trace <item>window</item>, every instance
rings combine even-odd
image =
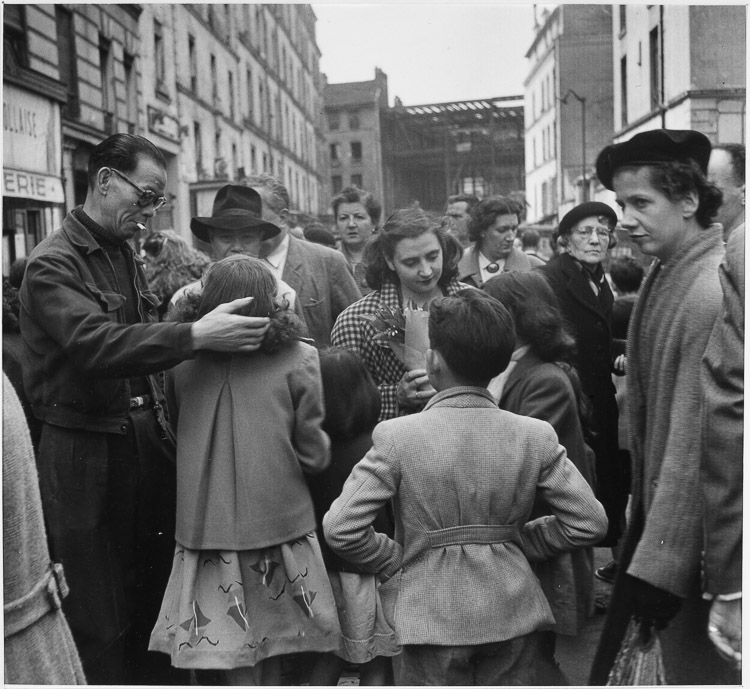
[[[236,143],[232,143],[232,168],[230,177],[235,178],[237,174],[238,168],[237,147]]]
[[[342,178],[340,175],[335,175],[331,177],[332,188],[332,192],[334,195],[339,193],[343,189]]]
[[[123,58],[123,62],[125,77],[125,84],[126,116],[128,123],[128,132],[134,135],[137,115],[136,76],[134,67],[135,61],[134,56],[124,52]]]
[[[191,35],[188,35],[188,50],[189,66],[190,88],[195,93],[197,89],[197,63],[195,41],[195,37]]]
[[[259,82],[260,107],[261,117],[261,125],[264,129],[266,126],[266,105],[265,101],[266,99],[264,85],[261,79]],[[265,172],[265,166],[264,169]]]
[[[362,187],[363,189],[363,176],[360,174],[354,174],[350,176],[351,183],[352,185],[357,187],[361,189]]]
[[[193,124],[193,139],[195,155],[195,159],[198,176],[202,175],[204,167],[203,162],[203,148],[202,141],[201,126],[199,122],[195,121]]]
[[[622,3],[619,7],[619,29],[620,35],[626,31],[626,14],[627,6]]]
[[[100,34],[99,39],[99,49],[101,88],[101,97],[102,109],[106,115],[114,110],[115,102],[112,92],[111,55],[111,41]],[[105,130],[107,129],[105,121]]]
[[[246,69],[246,74],[247,98],[247,114],[248,118],[253,119],[253,88],[252,73],[250,69]]]
[[[4,50],[5,70],[12,69],[16,67],[28,66],[28,57],[25,18],[25,6],[5,3],[4,8]]]
[[[355,141],[350,143],[351,155],[351,159],[353,163],[361,163],[362,159],[362,146],[361,142]]]
[[[334,131],[338,130],[340,126],[340,112],[333,112],[328,114],[328,120],[329,130]]]
[[[261,171],[265,172],[269,170],[268,162],[268,155],[265,151],[262,156],[263,166],[263,170]]]
[[[154,19],[154,50],[155,72],[157,83],[157,89],[164,86],[166,79],[166,68],[165,51],[163,29],[162,23]]]
[[[76,118],[80,116],[80,104],[78,88],[77,65],[77,55],[72,13],[60,5],[55,5],[59,70],[60,80],[67,84],[67,102],[62,113],[65,117]],[[14,6],[7,3],[4,7],[6,11],[6,20],[8,9]],[[4,27],[7,29],[7,22]]]
[[[233,74],[230,70],[228,73],[228,91],[229,109],[230,119],[233,120],[235,119],[235,104],[234,83],[234,79]]]
[[[628,121],[627,102],[628,95],[627,82],[627,56],[622,56],[620,63],[620,85],[621,117],[621,127],[625,127]]]
[[[659,27],[655,26],[649,33],[650,86],[651,106],[652,109],[659,108],[662,100],[661,95],[661,53],[660,46]]]
[[[340,143],[329,143],[330,159],[332,164],[338,165],[340,162]]]
[[[210,74],[212,89],[212,97],[214,105],[218,99],[218,86],[217,73],[216,58],[214,54],[210,54]]]
[[[256,149],[255,145],[251,144],[250,149],[250,163],[251,171],[254,175],[257,171],[256,168],[257,162]]]
[[[349,126],[349,130],[356,131],[360,129],[360,119],[359,112],[350,112],[348,118]]]

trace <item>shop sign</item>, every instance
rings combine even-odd
[[[177,119],[158,109],[148,105],[147,110],[149,130],[155,133],[175,141],[179,141],[179,123]]]
[[[3,196],[17,198],[23,198],[52,203],[64,203],[64,193],[61,179],[57,177],[3,167]]]
[[[41,173],[41,177],[52,175],[59,176],[62,164],[61,130],[59,104],[24,90],[6,82],[3,87],[3,163],[4,167],[36,173]]]

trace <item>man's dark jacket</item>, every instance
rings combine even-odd
[[[121,289],[109,256],[88,229],[72,215],[68,213],[61,228],[39,244],[31,254],[20,294],[21,307],[20,322],[28,358],[24,373],[24,386],[35,415],[43,421],[62,427],[99,432],[124,433],[130,398],[128,379],[157,373],[193,356],[190,324],[157,323],[158,298],[149,291],[140,260],[128,247],[127,251],[135,263],[134,275],[141,323],[126,324],[122,307],[128,290]],[[153,377],[148,376],[154,399],[160,399],[160,392]]]

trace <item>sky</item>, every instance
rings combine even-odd
[[[534,10],[532,4],[485,4],[432,2],[428,4],[411,4],[312,3],[317,18],[316,35],[321,54],[320,66],[330,83],[373,80],[376,65],[388,76],[389,106],[397,95],[405,106],[523,94],[523,82],[529,69],[525,55],[533,39]]]

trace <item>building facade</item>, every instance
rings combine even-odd
[[[663,127],[677,129],[696,129],[707,135],[713,143],[745,143],[746,88],[746,7],[742,5],[667,5],[615,5],[613,26],[614,60],[614,141],[627,140],[638,132]]]
[[[161,149],[167,162],[167,203],[150,222],[152,229],[171,228],[190,238],[190,217],[210,214],[215,191],[222,185],[264,171],[279,177],[289,189],[293,216],[316,215],[325,211],[321,169],[324,150],[323,77],[319,70],[320,52],[315,39],[315,16],[310,5],[250,4],[74,4],[70,5],[7,5],[4,14],[4,190],[3,194],[4,264],[26,253],[59,224],[64,213],[83,201],[87,186],[87,163],[92,147],[114,132],[132,132],[148,137]]]
[[[65,212],[84,200],[87,187],[86,169],[89,153],[98,142],[115,131],[135,131],[137,109],[128,105],[133,94],[129,90],[135,83],[133,67],[138,48],[138,18],[141,11],[139,5],[7,5],[4,9],[4,43],[3,100],[4,111],[3,268],[4,274],[13,260],[27,255],[38,242],[59,226]]]
[[[594,196],[593,168],[598,151],[611,140],[613,130],[612,7],[605,5],[586,5],[562,4],[550,11],[544,11],[537,20],[534,39],[526,55],[529,62],[529,72],[525,81],[525,154],[527,222],[542,225],[556,225],[558,219],[575,205]]]
[[[325,85],[324,98],[327,127],[326,133],[328,177],[325,186],[329,202],[342,188],[353,185],[372,193],[382,202],[384,192],[383,183],[382,138],[380,112],[388,107],[388,94],[387,75],[376,67],[374,80],[368,81]]]

